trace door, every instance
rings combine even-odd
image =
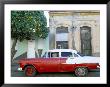
[[[81,51],[83,55],[87,56],[91,56],[92,54],[91,40],[91,27],[86,26],[82,26],[84,27],[81,27],[80,33],[81,39]]]
[[[71,52],[61,52],[60,65],[60,72],[70,72],[74,70],[75,66],[76,65],[71,63],[73,62],[70,62],[72,61],[68,62],[68,57],[73,57],[73,53]]]
[[[43,69],[44,67],[44,72],[59,72],[60,67],[60,63],[59,52],[48,52],[48,57],[46,59],[45,57],[43,61],[42,62],[43,67],[42,65]]]

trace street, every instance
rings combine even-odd
[[[36,75],[36,77],[75,77],[74,73],[70,72],[64,72],[66,73],[62,72],[64,73],[60,72],[62,73],[41,73]],[[15,63],[11,65],[11,76],[14,77],[25,77],[24,72],[17,71],[18,65]],[[88,75],[86,76],[89,77],[100,77],[100,71],[98,68],[97,70],[93,70],[89,71]]]

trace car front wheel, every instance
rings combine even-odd
[[[26,76],[30,76],[31,77],[35,76],[37,72],[36,73],[36,69],[32,66],[27,66],[24,71]]]
[[[84,67],[79,67],[75,69],[75,75],[79,77],[83,77],[87,75],[88,73],[88,69]]]

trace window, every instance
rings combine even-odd
[[[71,52],[61,52],[61,57],[73,57]]]
[[[48,58],[55,57],[59,57],[59,52],[48,52]]]
[[[68,41],[56,41],[56,48],[59,49],[68,49]]]
[[[68,49],[68,27],[60,26],[61,27],[57,27],[56,30],[56,37],[55,35],[56,39],[56,49]]]
[[[51,57],[59,57],[59,52],[51,52]]]
[[[60,26],[62,27],[57,27],[56,33],[68,33],[68,27]]]
[[[82,57],[85,56],[79,52],[77,52],[78,55]]]
[[[74,57],[78,57],[78,55],[74,53]]]

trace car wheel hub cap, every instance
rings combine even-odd
[[[31,68],[27,68],[26,73],[27,71],[27,75],[32,75],[33,71],[33,69]]]
[[[79,76],[80,75],[85,75],[85,69],[83,69],[79,68],[77,72]]]

